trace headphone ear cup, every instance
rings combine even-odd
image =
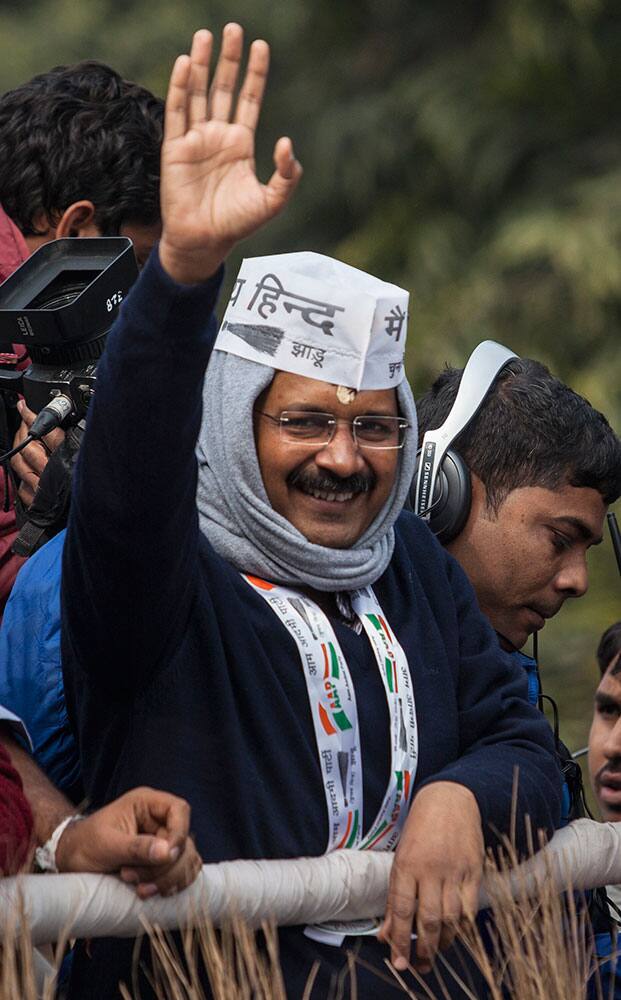
[[[444,457],[437,476],[432,501],[432,508],[429,526],[440,542],[445,545],[456,537],[465,525],[471,508],[471,477],[467,465],[456,451],[449,449]],[[415,510],[415,501],[418,476],[418,463],[406,506],[409,510]],[[417,459],[420,461],[420,451]]]

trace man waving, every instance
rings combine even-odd
[[[168,96],[161,176],[163,235],[109,336],[77,469],[63,573],[63,656],[72,716],[78,729],[87,790],[97,804],[150,779],[190,801],[197,847],[205,860],[316,855],[336,847],[397,850],[384,933],[392,947],[364,938],[360,957],[379,968],[388,954],[400,970],[408,963],[413,920],[418,934],[415,959],[423,973],[476,901],[485,847],[511,828],[513,788],[516,783],[518,849],[524,848],[526,813],[535,827],[552,831],[560,815],[560,783],[547,724],[526,702],[524,677],[501,652],[462,572],[417,518],[400,512],[412,477],[416,450],[416,414],[402,365],[408,293],[325,257],[297,254],[244,261],[206,374],[210,347],[207,326],[219,287],[221,264],[232,247],[282,210],[302,175],[288,137],[275,143],[275,172],[265,186],[255,176],[254,137],[268,69],[268,46],[254,41],[237,103],[233,101],[242,49],[241,28],[228,24],[213,82],[208,89],[211,34],[198,31],[190,54],[175,63]],[[290,996],[299,996],[315,959],[322,963],[313,996],[327,996],[331,977],[346,965],[354,927],[284,929],[279,937],[282,963]],[[93,942],[75,958],[73,996],[110,997],[131,968],[131,945]],[[371,973],[359,971],[359,996],[393,996],[393,988]]]

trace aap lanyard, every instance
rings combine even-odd
[[[329,820],[328,852],[340,848],[392,850],[396,847],[408,810],[417,766],[418,738],[413,688],[406,656],[387,623],[371,586],[350,593],[351,604],[370,642],[382,680],[389,711],[391,758],[390,779],[379,811],[368,831],[363,831],[363,782],[361,746],[355,692],[350,672],[336,636],[327,616],[313,601],[298,591],[245,575],[247,582],[262,596],[290,633],[297,645],[308,691]]]

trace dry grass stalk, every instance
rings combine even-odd
[[[236,921],[218,932],[211,924],[200,922],[182,932],[179,946],[170,934],[156,927],[146,928],[151,944],[151,969],[144,970],[158,1000],[203,1000],[206,996],[202,983],[207,979],[214,1000],[287,1000],[279,959],[277,930],[266,922],[262,927],[260,944],[254,931],[241,921]],[[123,987],[123,1000],[141,1000],[136,974],[131,995],[127,987]]]
[[[547,873],[538,879],[535,893],[518,884],[517,900],[512,898],[504,874],[516,861],[510,850],[499,870],[488,870],[492,920],[490,924],[491,955],[476,924],[460,928],[459,936],[483,975],[489,1000],[584,1000],[586,979],[598,980],[591,930],[585,907],[577,904],[572,893],[559,898]],[[259,937],[240,921],[218,932],[210,924],[200,923],[182,932],[179,940],[157,928],[147,928],[151,944],[152,964],[146,975],[159,1000],[205,1000],[204,981],[208,979],[214,1000],[287,1000],[278,955],[278,941],[275,927],[264,925]],[[11,917],[2,949],[0,973],[0,1000],[53,1000],[55,984],[49,977],[41,994],[37,992],[32,945],[21,905]],[[404,994],[418,1000],[447,1000],[456,983],[461,987],[463,1000],[479,1000],[460,969],[450,968],[441,955],[436,966],[441,991],[434,994],[412,968],[417,990],[410,989],[392,967],[374,971],[382,978],[400,981]],[[333,1000],[357,1000],[356,964],[366,965],[354,952],[332,994]],[[121,1000],[140,1000],[137,952],[133,982],[120,988]],[[66,946],[66,934],[56,947],[54,969],[59,967]],[[309,1000],[317,970],[313,970],[303,1000]],[[600,987],[594,986],[598,1000],[609,1000]]]

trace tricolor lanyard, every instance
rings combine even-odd
[[[381,607],[371,587],[350,592],[351,604],[371,644],[383,683],[390,718],[391,773],[384,798],[376,818],[367,832],[363,833],[363,782],[361,745],[354,686],[348,666],[328,617],[311,599],[298,591],[245,575],[248,583],[263,597],[296,642],[308,691],[329,819],[328,851],[340,848],[394,850],[407,814],[417,766],[418,738],[413,688],[406,656],[385,620]]]

